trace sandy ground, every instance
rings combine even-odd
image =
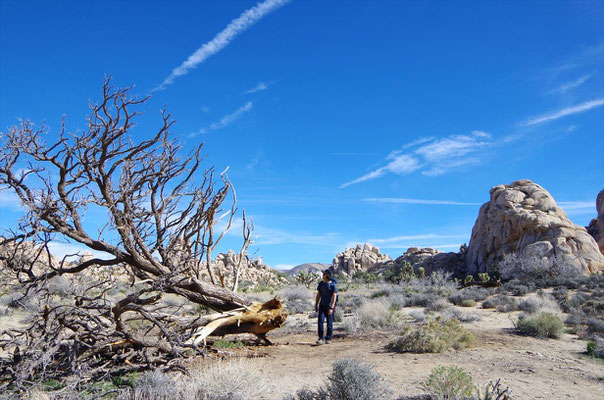
[[[264,375],[270,378],[270,394],[266,399],[280,399],[305,386],[315,389],[322,383],[330,372],[332,362],[339,358],[354,358],[371,363],[386,379],[397,396],[421,394],[420,384],[428,377],[432,368],[442,365],[457,365],[469,372],[477,383],[485,384],[492,379],[502,378],[503,382],[512,388],[516,399],[604,399],[604,362],[592,359],[582,354],[585,350],[586,342],[568,333],[558,340],[538,339],[514,334],[511,318],[518,313],[503,314],[491,310],[471,309],[483,315],[483,320],[464,325],[475,335],[477,340],[474,347],[459,351],[450,351],[439,354],[401,354],[388,352],[383,349],[394,333],[384,332],[374,332],[370,336],[353,338],[338,334],[331,345],[314,345],[316,338],[311,330],[300,334],[289,334],[275,339],[277,346],[262,348],[269,356],[250,360]]]

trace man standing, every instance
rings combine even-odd
[[[322,281],[318,284],[315,305],[315,310],[318,314],[318,337],[317,344],[331,343],[333,330],[333,321],[337,296],[337,286],[336,281],[332,279],[332,274],[330,270],[326,270],[323,272]],[[327,333],[324,337],[324,320],[327,319]]]

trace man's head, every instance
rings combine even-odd
[[[323,271],[323,281],[325,282],[329,282],[332,278],[332,272],[328,269]]]

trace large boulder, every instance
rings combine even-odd
[[[456,253],[452,252],[444,252],[431,248],[420,248],[414,247],[408,248],[405,253],[393,261],[394,266],[401,266],[404,262],[408,262],[413,267],[416,272],[422,267],[426,275],[428,275],[435,271],[440,270],[452,273],[457,276],[462,276],[465,272],[465,248],[463,245],[461,251]]]
[[[390,256],[383,254],[381,254],[378,248],[370,244],[367,243],[363,245],[358,244],[353,248],[347,248],[333,259],[331,269],[336,273],[342,273],[348,276],[352,276],[356,271],[371,271],[380,269],[385,264],[391,260]]]
[[[588,233],[595,239],[599,247],[600,252],[604,255],[604,188],[597,196],[596,202],[597,218],[592,219],[592,220],[587,228]]]
[[[593,237],[589,235],[584,227],[573,224],[547,191],[542,187],[529,180],[518,180],[509,185],[497,185],[490,190],[490,201],[481,206],[478,217],[472,231],[472,235],[466,256],[467,273],[487,272],[508,253],[537,252],[546,256],[556,255],[562,256],[571,264],[588,274],[596,273],[604,268],[604,258]]]

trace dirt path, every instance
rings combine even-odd
[[[339,358],[353,358],[372,363],[388,381],[397,396],[421,394],[420,385],[428,376],[432,368],[441,365],[457,365],[469,372],[477,383],[485,383],[492,379],[500,378],[511,387],[517,399],[604,399],[604,363],[582,355],[586,342],[566,333],[560,340],[545,340],[515,335],[511,332],[512,324],[508,315],[488,310],[483,310],[483,320],[467,325],[477,338],[477,346],[461,351],[451,351],[440,354],[398,354],[383,351],[392,333],[377,332],[366,338],[337,337],[331,345],[314,346],[315,336],[312,332],[282,336],[276,340],[279,345],[265,349],[270,356],[252,360],[264,376],[270,376],[272,389],[268,399],[282,399],[285,395],[293,393],[304,386],[315,388],[322,383],[330,372],[332,362]]]

